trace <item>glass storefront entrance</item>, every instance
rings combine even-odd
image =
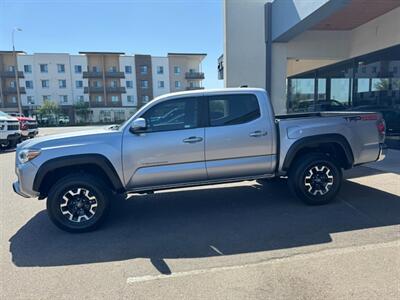
[[[287,84],[287,109],[289,113],[302,112],[343,110],[378,111],[383,114],[387,124],[389,135],[400,135],[400,45],[344,61],[289,77]]]

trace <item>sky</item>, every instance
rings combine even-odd
[[[149,54],[157,56],[165,56],[169,52],[199,52],[208,54],[202,65],[206,78],[202,84],[207,88],[215,88],[222,87],[223,82],[217,78],[217,60],[223,51],[223,29],[222,0],[95,0],[0,0],[0,50],[12,50],[11,33],[14,27],[19,27],[23,31],[15,33],[15,48],[30,53],[47,53],[51,52],[76,54],[80,51],[119,51],[128,54]]]

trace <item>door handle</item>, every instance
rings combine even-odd
[[[258,131],[251,132],[250,135],[249,133],[250,137],[259,137],[267,135],[267,133],[265,130],[264,132],[260,130],[256,130]]]
[[[192,137],[187,138],[182,141],[185,143],[195,143],[203,141],[203,138],[201,137],[192,136]]]

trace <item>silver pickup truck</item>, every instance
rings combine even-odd
[[[14,191],[25,197],[47,198],[47,210],[52,221],[61,229],[73,232],[93,230],[105,219],[111,201],[117,194],[138,193],[151,193],[155,190],[258,179],[263,180],[285,176],[294,194],[309,204],[322,204],[331,201],[339,191],[342,179],[342,170],[358,165],[379,160],[384,157],[385,124],[380,114],[374,113],[342,112],[316,113],[275,116],[267,94],[264,90],[251,88],[236,88],[215,90],[184,92],[165,95],[155,99],[142,108],[124,124],[98,130],[44,137],[23,142],[16,149],[16,173],[19,179],[13,185]]]

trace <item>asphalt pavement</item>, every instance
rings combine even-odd
[[[25,199],[13,193],[11,183],[15,180],[14,167],[15,153],[11,151],[0,154],[0,246],[0,299],[249,299],[400,299],[400,173],[397,168],[400,164],[400,151],[390,151],[389,163],[356,168],[345,173],[346,179],[337,200],[329,205],[317,207],[306,206],[290,194],[285,182],[259,184],[254,181],[167,191],[148,195],[131,195],[128,200],[113,205],[109,220],[97,231],[78,235],[62,232],[51,224],[45,210],[45,202],[34,199]],[[41,129],[42,135],[68,131],[69,128],[46,129]]]

